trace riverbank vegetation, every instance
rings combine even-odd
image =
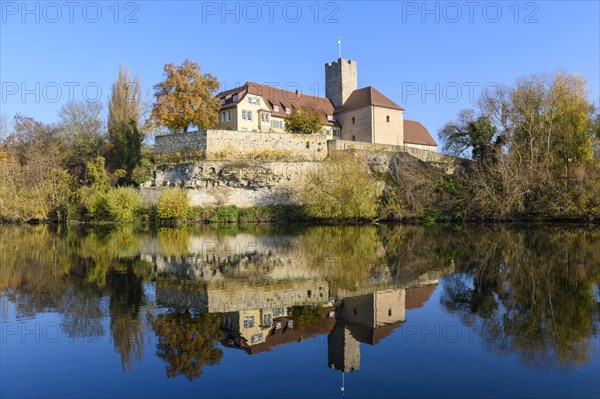
[[[212,209],[191,207],[184,189],[167,189],[153,208],[144,208],[137,186],[151,179],[157,164],[165,168],[165,159],[155,159],[152,149],[144,143],[151,129],[165,127],[185,132],[193,124],[204,127],[214,122],[219,105],[210,97],[219,85],[211,74],[202,75],[197,64],[187,61],[181,67],[165,66],[165,81],[155,86],[156,103],[149,117],[141,97],[141,83],[125,68],[120,69],[107,105],[108,115],[104,121],[101,103],[71,102],[61,107],[59,123],[48,124],[18,114],[10,125],[5,117],[0,122],[0,222],[132,222],[157,224],[234,223],[308,221],[353,221],[414,220],[425,222],[542,219],[600,219],[600,116],[596,105],[589,98],[587,83],[579,76],[560,73],[550,76],[535,75],[518,79],[512,87],[498,85],[482,93],[474,109],[463,110],[439,131],[445,152],[456,157],[456,163],[445,167],[420,161],[405,154],[398,154],[386,172],[369,170],[367,158],[352,155],[331,157],[314,173],[310,173],[296,192],[302,206],[295,204],[245,209],[224,205]],[[168,114],[169,104],[176,108],[188,103],[182,93],[195,99],[195,109],[187,109],[183,119],[172,119]],[[178,88],[177,84],[185,76],[194,81]]]

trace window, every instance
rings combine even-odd
[[[390,116],[388,116],[390,115],[386,116],[386,122],[389,123],[390,121]]]
[[[224,97],[220,99],[222,100],[221,101],[222,105],[225,105],[226,103],[226,98]]]
[[[248,110],[247,113],[247,119],[248,121],[252,121],[252,114],[253,114],[251,110]]]
[[[231,112],[232,111],[229,110],[221,112],[221,122],[226,122],[231,121]]]
[[[328,121],[332,121],[334,120],[334,116],[332,115],[327,115],[327,119]]]
[[[274,317],[278,317],[282,316],[285,312],[285,309],[280,307],[273,309],[273,313]]]
[[[355,135],[352,135],[352,141],[355,141]]]
[[[268,313],[263,315],[263,325],[267,326],[271,325],[272,321],[272,314]]]
[[[340,131],[339,129],[335,129],[334,127],[333,131],[333,135],[337,137],[341,136],[340,135]]]
[[[291,114],[291,108],[287,107],[285,109],[285,113],[287,114]]]
[[[270,118],[268,113],[262,112],[261,113],[261,120],[262,122],[266,122],[266,123],[270,122]]]
[[[260,332],[251,336],[251,344],[253,344],[259,342],[263,339],[263,335],[262,332]]]
[[[232,97],[232,101],[235,102],[239,101],[238,100],[238,94],[234,94]]]
[[[275,128],[279,129],[283,129],[283,121],[277,120],[272,120],[272,127]]]
[[[391,317],[392,315],[392,310],[390,307],[388,310],[388,316]]]
[[[248,119],[246,117],[246,110],[242,110],[242,119],[244,120]]]
[[[247,97],[250,104],[254,104],[258,106],[260,105],[260,98],[251,97]]]
[[[279,112],[280,110],[280,109],[279,105],[274,105],[273,108],[274,112]]]
[[[254,316],[244,316],[244,328],[253,328],[254,326]]]
[[[352,124],[355,124],[355,117],[352,117]]]

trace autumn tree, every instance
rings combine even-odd
[[[142,98],[141,100],[142,90],[139,75],[133,77],[129,69],[125,66],[120,66],[117,81],[113,82],[111,89],[111,95],[108,106],[108,127],[109,131],[121,125],[128,124],[133,121],[141,125],[142,109]]]
[[[67,148],[64,139],[58,126],[45,124],[30,117],[17,115],[14,120],[12,133],[4,141],[5,148],[3,152],[4,161],[0,170],[0,220],[16,221],[47,220],[53,217],[59,209],[65,208],[72,191],[72,178],[63,167]]]
[[[164,66],[164,80],[154,86],[154,93],[156,100],[151,113],[151,120],[155,125],[164,126],[175,132],[187,132],[190,127],[194,126],[200,129],[209,129],[218,123],[218,114],[221,104],[214,96],[220,86],[217,78],[208,73],[202,75],[200,65],[187,59],[180,67],[170,63]]]
[[[133,171],[142,159],[142,151],[145,135],[142,127],[142,105],[141,94],[142,90],[139,76],[133,77],[127,67],[120,66],[118,78],[113,84],[108,107],[108,138],[109,144],[105,151],[105,155],[109,168],[114,171],[119,169],[125,172],[125,182],[131,182]]]
[[[0,162],[6,161],[8,157],[8,155],[5,149],[3,144],[2,144],[4,140],[8,135],[8,125],[7,118],[5,114],[0,114]]]
[[[67,167],[73,175],[81,178],[85,170],[85,164],[99,156],[105,140],[104,129],[105,125],[101,118],[102,104],[98,102],[93,102],[81,101],[79,102],[70,102],[64,105],[59,112],[60,120],[60,128],[67,143],[68,150],[65,162]]]
[[[204,365],[217,365],[223,356],[222,350],[215,345],[222,335],[220,328],[220,317],[215,314],[199,314],[195,316],[187,311],[183,313],[174,313],[159,315],[153,319],[152,326],[158,338],[157,356],[167,362],[167,377],[185,376],[190,381],[201,376]]]
[[[518,79],[514,86],[499,85],[484,91],[478,101],[478,111],[464,111],[460,114],[458,122],[447,125],[439,132],[444,141],[446,150],[456,155],[471,148],[474,162],[469,164],[467,169],[459,169],[453,178],[462,188],[459,192],[466,195],[462,202],[465,206],[461,213],[476,218],[503,218],[535,214],[549,216],[570,216],[576,214],[583,215],[595,209],[600,187],[591,183],[597,173],[596,168],[591,162],[593,155],[594,114],[587,92],[587,83],[580,76],[558,73],[552,76],[536,75]]]
[[[323,122],[319,111],[308,108],[296,108],[286,120],[285,129],[287,133],[316,133],[320,132],[323,125]]]
[[[457,121],[447,123],[440,131],[440,137],[444,144],[444,151],[455,156],[463,156],[468,155],[469,151],[472,159],[481,161],[490,159],[499,148],[504,140],[498,133],[497,127],[493,125],[488,117],[482,116],[476,117],[474,110],[463,110],[460,113]]]

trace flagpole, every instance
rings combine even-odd
[[[341,47],[341,37],[338,37],[338,42],[339,52],[339,56],[340,60],[342,58]]]

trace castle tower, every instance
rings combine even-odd
[[[346,373],[360,370],[360,342],[354,338],[346,325],[337,321],[333,331],[328,336],[328,366],[333,369],[340,370]]]
[[[335,107],[338,107],[344,104],[352,92],[358,88],[357,79],[357,65],[356,61],[344,58],[341,58],[335,61],[325,64],[325,81],[326,97],[330,99]]]

